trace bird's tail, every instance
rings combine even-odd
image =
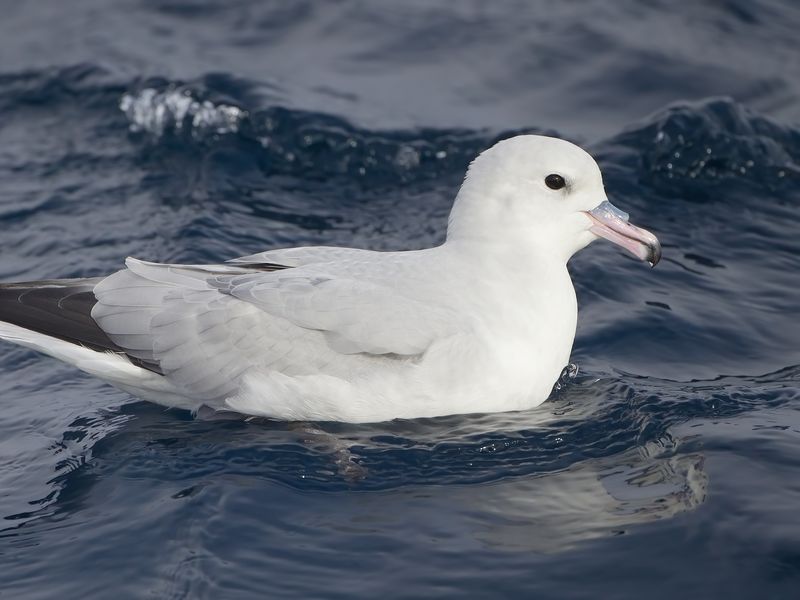
[[[114,343],[92,318],[91,311],[96,302],[93,289],[103,278],[83,278],[0,284],[0,339],[19,344],[50,355],[88,370],[85,366],[87,359],[95,360],[101,355],[112,353],[129,364],[155,371],[158,367],[126,355],[125,351]]]

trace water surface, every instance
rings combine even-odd
[[[441,241],[450,204],[469,159],[499,138],[527,131],[556,133],[585,144],[601,163],[609,198],[662,239],[664,261],[652,272],[611,245],[596,243],[570,263],[582,311],[572,360],[581,367],[542,408],[521,413],[461,416],[370,425],[317,424],[315,429],[259,420],[196,418],[139,401],[51,359],[5,344],[0,349],[0,589],[15,598],[130,597],[402,597],[673,598],[787,598],[800,585],[800,413],[800,304],[798,300],[800,167],[799,11],[792,2],[637,2],[569,4],[404,2],[206,2],[199,0],[83,1],[10,4],[0,25],[0,279],[9,280],[102,275],[119,267],[126,255],[167,262],[212,262],[273,247],[326,243],[384,249],[422,248]]]

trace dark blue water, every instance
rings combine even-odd
[[[100,275],[116,270],[126,255],[161,261],[212,262],[273,247],[322,243],[388,249],[425,247],[441,240],[448,208],[470,158],[497,139],[524,130],[556,133],[585,144],[601,162],[610,199],[662,239],[665,259],[653,272],[609,244],[596,243],[570,265],[582,307],[573,360],[581,369],[540,409],[515,414],[463,416],[372,425],[319,424],[317,430],[264,421],[212,420],[143,403],[53,360],[10,345],[0,345],[0,595],[12,598],[248,598],[253,597],[790,598],[800,590],[800,35],[800,7],[789,0],[690,2],[643,1],[567,3],[510,2],[284,2],[173,0],[3,3],[0,24],[0,280]]]

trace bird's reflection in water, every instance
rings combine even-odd
[[[489,514],[491,526],[480,531],[480,537],[486,544],[497,547],[546,553],[563,551],[582,541],[604,536],[623,534],[634,526],[671,517],[697,507],[705,500],[708,481],[704,471],[702,454],[693,454],[653,459],[645,456],[641,450],[635,449],[609,459],[593,460],[578,464],[566,471],[516,482],[501,504],[484,505],[480,493],[465,495],[465,501],[474,502]]]
[[[54,450],[68,455],[51,483],[54,491],[38,510],[14,520],[14,526],[68,516],[80,509],[99,481],[123,478],[152,481],[153,490],[176,487],[174,498],[188,497],[207,487],[222,486],[254,490],[270,482],[299,491],[303,495],[359,493],[360,517],[380,520],[387,507],[397,504],[399,512],[406,502],[432,502],[434,512],[444,509],[468,530],[475,543],[511,551],[559,552],[588,539],[619,534],[637,525],[674,516],[699,506],[706,497],[707,481],[701,453],[685,451],[669,430],[673,422],[638,400],[642,393],[619,381],[585,377],[561,387],[551,401],[533,411],[392,422],[372,425],[282,423],[225,413],[202,412],[194,417],[185,412],[164,410],[142,401],[75,421]]]

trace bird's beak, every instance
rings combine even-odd
[[[637,227],[629,223],[629,215],[616,207],[606,200],[594,209],[585,213],[593,221],[589,230],[597,236],[605,238],[627,250],[641,260],[646,260],[652,268],[658,263],[661,257],[661,245],[657,238],[647,230]]]

